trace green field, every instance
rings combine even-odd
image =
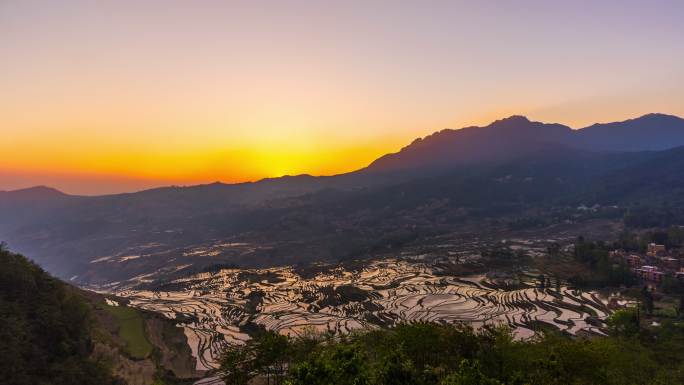
[[[132,308],[124,306],[106,306],[107,311],[113,315],[118,320],[119,326],[119,336],[123,338],[126,342],[126,346],[127,352],[131,357],[140,359],[145,358],[152,352],[152,346],[145,336],[143,320],[139,312]]]

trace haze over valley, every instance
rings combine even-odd
[[[50,271],[67,280],[84,285],[123,284],[139,276],[172,277],[222,264],[237,267],[263,267],[320,262],[329,263],[401,252],[401,248],[442,234],[502,231],[519,227],[516,222],[529,221],[537,226],[566,221],[576,222],[580,236],[583,217],[593,218],[576,207],[598,205],[608,218],[619,218],[643,200],[670,205],[676,212],[682,183],[674,174],[684,159],[684,120],[675,116],[652,114],[623,122],[592,126],[575,131],[561,125],[532,122],[518,115],[502,119],[487,126],[440,131],[407,145],[397,153],[385,155],[359,171],[329,177],[293,176],[232,185],[219,183],[184,187],[164,187],[134,193],[89,197],[68,195],[45,186],[0,193],[0,206],[5,214],[0,220],[0,236],[14,249],[31,256]]]

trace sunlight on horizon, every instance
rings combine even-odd
[[[47,184],[75,193],[121,192],[160,185],[250,181],[289,174],[330,175],[359,169],[386,153],[395,152],[415,139],[443,129],[485,124],[517,113],[538,121],[562,123],[577,128],[593,123],[622,120],[653,112],[684,115],[684,27],[677,16],[682,14],[684,3],[659,1],[644,9],[635,4],[601,4],[587,9],[581,5],[527,1],[526,6],[447,2],[425,7],[418,2],[350,2],[331,4],[312,2],[279,2],[266,8],[250,2],[206,2],[200,6],[183,2],[117,2],[57,1],[53,2],[7,1],[0,3],[0,44],[5,54],[0,69],[0,126],[4,133],[0,146],[5,158],[0,166],[0,190]]]

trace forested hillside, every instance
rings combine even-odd
[[[90,384],[113,384],[122,383],[114,378],[109,368],[102,363],[95,362],[89,358],[92,348],[91,333],[93,329],[93,319],[88,305],[77,291],[49,275],[36,265],[20,255],[11,253],[3,248],[0,251],[0,352],[0,383],[34,385],[38,384],[67,385]]]
[[[183,332],[172,322],[156,314],[144,312],[122,305],[110,307],[102,296],[73,287],[51,276],[25,257],[8,251],[3,245],[0,250],[0,385],[37,385],[124,384],[135,385],[191,383],[198,374]]]

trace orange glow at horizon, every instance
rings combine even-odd
[[[353,171],[428,134],[443,129],[485,124],[518,113],[535,120],[565,124],[577,128],[593,123],[630,119],[653,111],[684,116],[684,25],[680,19],[684,3],[615,6],[609,2],[589,5],[572,2],[440,2],[428,5],[417,2],[388,1],[364,2],[273,2],[267,7],[257,2],[110,1],[60,0],[0,0],[0,166],[0,191],[45,184],[74,194],[98,194],[130,191],[163,185],[253,181],[264,178],[298,174],[329,175]]]
[[[112,138],[89,138],[77,133],[72,135],[62,132],[57,136],[45,141],[26,140],[0,143],[0,148],[6,160],[0,166],[0,179],[21,175],[31,182],[24,181],[8,189],[51,183],[42,181],[47,176],[79,180],[85,184],[108,180],[119,181],[120,187],[110,185],[85,189],[74,188],[73,184],[65,186],[53,186],[70,193],[96,194],[129,191],[165,185],[189,185],[215,182],[234,183],[246,182],[287,175],[309,174],[314,176],[339,174],[363,168],[382,155],[395,151],[405,144],[404,138],[385,138],[379,141],[367,141],[363,143],[303,143],[294,138],[289,141],[282,138],[271,141],[266,140],[246,146],[244,137],[240,142],[243,147],[218,142],[202,141],[193,144],[189,137],[184,145],[168,143],[175,140],[167,137],[165,143],[143,142],[138,145],[118,143]]]

